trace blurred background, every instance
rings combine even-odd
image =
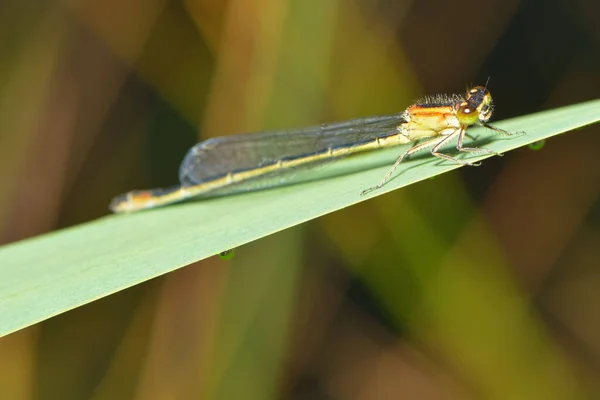
[[[540,152],[524,148],[486,161],[480,168],[464,168],[360,204],[238,248],[232,260],[208,259],[0,339],[0,391],[5,399],[600,399],[600,171],[598,157],[600,126],[595,125],[551,139]],[[600,2],[593,0],[343,0],[48,0],[4,0],[0,5],[0,242],[7,243],[106,216],[111,197],[123,191],[176,184],[178,167],[187,149],[202,138],[250,131],[293,127],[401,111],[422,94],[463,92],[470,84],[487,84],[496,102],[494,121],[600,97]]]

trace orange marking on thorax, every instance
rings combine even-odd
[[[454,108],[450,106],[426,107],[418,105],[414,105],[407,108],[406,112],[415,117],[427,117],[446,118],[450,116],[454,116],[455,114]]]

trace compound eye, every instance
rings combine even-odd
[[[466,101],[459,104],[456,113],[458,119],[461,124],[466,125],[473,125],[478,121],[479,117],[475,111],[477,109],[472,108],[468,101],[467,103]]]

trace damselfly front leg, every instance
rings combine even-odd
[[[526,133],[523,131],[511,132],[491,125],[486,123],[485,123],[480,126],[482,126],[492,130],[500,134],[507,136],[512,136],[523,135]]]
[[[465,134],[459,135],[457,147],[459,151],[476,153],[483,154],[490,154],[498,156],[503,156],[503,153],[499,153],[491,150],[490,149],[469,147],[463,147],[463,136],[469,136],[468,134],[464,133]],[[480,125],[502,135],[509,136],[524,135],[525,131],[511,132],[496,127],[486,123],[485,123]]]

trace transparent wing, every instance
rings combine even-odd
[[[355,145],[398,133],[396,127],[406,121],[402,113],[357,119],[342,122],[297,129],[269,131],[213,138],[199,143],[188,152],[180,167],[180,180],[183,186],[192,186],[233,173],[273,164],[279,161],[348,146]]]

